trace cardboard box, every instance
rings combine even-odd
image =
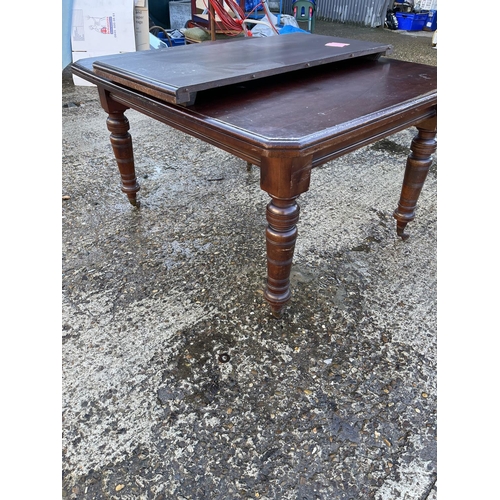
[[[72,57],[73,62],[83,58],[114,54],[149,49],[149,28],[147,0],[74,0],[73,5],[71,35]],[[74,75],[73,80],[76,85],[82,85],[90,86],[94,85]]]
[[[135,0],[134,9],[135,20],[134,18],[135,31],[136,51],[145,50],[150,50],[149,35],[149,17],[148,0]]]

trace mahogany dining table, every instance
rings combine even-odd
[[[312,169],[361,147],[368,145],[409,127],[416,127],[416,134],[411,144],[398,205],[394,212],[397,235],[406,240],[405,226],[414,219],[417,202],[436,150],[437,116],[437,67],[388,58],[390,46],[320,35],[295,33],[264,38],[248,37],[161,49],[80,59],[71,65],[72,73],[96,85],[102,107],[107,114],[107,128],[121,178],[121,188],[134,208],[140,208],[130,127],[125,111],[132,109],[224,150],[260,169],[260,187],[271,196],[266,211],[267,284],[264,295],[274,315],[280,317],[291,296],[290,278],[299,217],[298,197],[308,190]]]

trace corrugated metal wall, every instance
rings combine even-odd
[[[316,17],[322,19],[357,24],[372,27],[380,26],[384,24],[387,9],[390,3],[392,5],[394,0],[316,0]],[[292,14],[292,0],[283,0],[282,14]]]

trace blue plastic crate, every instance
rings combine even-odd
[[[422,13],[407,13],[395,12],[398,22],[398,29],[402,30],[411,31],[418,31],[422,30],[427,20],[428,12]]]
[[[437,28],[437,11],[435,10],[431,10],[428,12],[428,16],[424,27],[424,30],[429,31],[435,31]]]
[[[169,46],[171,45],[173,47],[181,45],[185,45],[185,39],[182,35],[182,37],[174,37],[170,36],[168,41],[165,35],[162,31],[158,32],[157,37],[158,38],[164,42]]]
[[[183,45],[187,44],[185,42],[185,38],[183,37],[179,38],[171,38],[170,40],[172,44],[173,47]]]

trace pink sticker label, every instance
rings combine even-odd
[[[344,47],[350,45],[349,43],[329,42],[331,43],[328,43],[324,46],[339,47]]]

